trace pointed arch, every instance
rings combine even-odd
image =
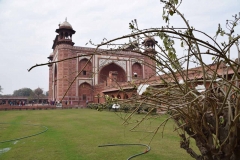
[[[101,68],[101,70],[99,72],[99,83],[103,83],[106,82],[109,76],[109,72],[112,71],[117,71],[117,82],[126,82],[126,73],[122,67],[113,62],[114,63],[111,63]]]
[[[132,65],[132,77],[135,78],[143,78],[143,72],[142,65],[140,63],[136,62]]]
[[[82,69],[83,70],[81,74],[80,73],[79,77],[86,77],[90,78],[92,75],[92,63],[90,60],[89,62],[87,58],[83,58],[85,59],[81,59],[78,64],[78,71],[79,73]],[[85,69],[84,67],[85,65]]]
[[[88,83],[86,82],[84,82],[80,84],[78,88],[78,92],[79,100],[83,102],[84,104],[86,101],[90,102],[88,101],[92,101],[92,96],[93,90],[92,86]]]

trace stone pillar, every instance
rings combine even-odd
[[[53,100],[53,78],[52,67],[53,69],[52,65],[53,64],[49,65],[49,88],[48,95],[49,93],[48,98],[49,101]]]

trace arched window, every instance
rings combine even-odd
[[[143,78],[142,67],[140,63],[137,62],[133,64],[132,67],[132,77],[135,78]]]
[[[68,39],[68,33],[66,31],[65,35],[65,39]]]
[[[61,31],[60,35],[60,39],[63,39],[63,33]]]
[[[85,58],[81,60],[80,59],[78,66],[78,72],[82,71],[80,75],[78,76],[82,77],[86,77],[90,78],[92,75],[92,65],[91,61],[87,61],[89,60]],[[85,65],[85,69],[84,67]]]

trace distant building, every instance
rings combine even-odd
[[[36,103],[36,104],[38,103],[43,104],[41,103],[46,104],[48,103],[48,98],[44,96],[42,96],[38,99],[37,97],[19,96],[6,95],[2,95],[1,97],[0,95],[0,105],[6,104],[8,105],[12,104],[10,105],[17,105],[21,104],[21,102],[24,104],[29,104]]]
[[[133,80],[143,80],[156,75],[156,63],[148,57],[132,51],[136,48],[133,46],[123,46],[125,51],[117,51],[112,52],[102,49],[95,50],[95,48],[82,47],[74,46],[75,43],[72,41],[72,37],[75,31],[68,21],[66,19],[56,30],[57,34],[53,42],[53,46],[52,47],[53,51],[48,58],[52,61],[60,61],[60,62],[49,65],[49,101],[60,101],[64,96],[63,103],[86,106],[86,103],[91,102],[99,103],[104,102],[103,96],[107,94],[110,96],[120,98],[128,98],[132,96],[131,87],[125,88],[126,92],[119,92],[118,85],[129,87],[127,84]],[[152,38],[146,38],[143,43],[146,49],[144,53],[153,57],[155,53],[155,47],[156,41]],[[62,60],[76,56],[81,56],[79,57],[63,61]],[[77,76],[76,80],[72,83],[76,76]],[[130,92],[127,93],[128,88]],[[72,82],[71,88],[69,87]]]

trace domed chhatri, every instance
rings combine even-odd
[[[59,23],[59,28],[62,28],[60,29],[64,28],[69,29],[73,29],[70,23],[68,22],[67,21],[67,17],[64,22],[60,24]]]
[[[58,33],[58,36],[57,34],[53,44],[52,49],[55,49],[56,46],[60,44],[68,44],[73,46],[74,44],[74,42],[72,42],[72,35],[76,33],[75,32],[72,27],[70,23],[68,22],[67,21],[67,17],[64,22],[60,24],[59,23],[59,27],[60,28],[56,29],[56,33]]]
[[[155,37],[149,37],[151,36],[147,37],[146,37],[142,43],[146,48],[150,48],[155,49],[155,44],[159,43],[153,38]]]
[[[64,22],[59,24],[59,28],[57,29],[56,30],[57,33],[64,32],[66,31],[72,34],[76,33],[75,32],[72,27],[72,25],[68,22],[67,21],[67,17]]]

